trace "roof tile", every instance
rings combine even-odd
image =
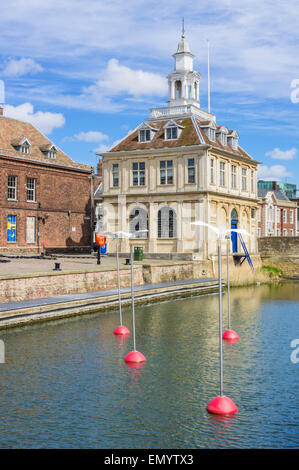
[[[78,163],[74,161],[54,144],[55,145],[57,149],[56,159],[51,159],[47,158],[41,149],[45,144],[53,144],[50,140],[46,137],[32,125],[28,123],[3,116],[0,115],[0,154],[11,156],[15,156],[19,158],[23,158],[27,160],[37,161],[46,163],[50,165],[56,164],[74,168],[81,168],[87,170],[92,168],[88,165]],[[20,141],[24,140],[25,137],[31,144],[29,153],[24,154],[16,150],[14,146],[17,146]]]
[[[130,151],[146,149],[175,148],[185,146],[201,145],[201,142],[191,118],[174,119],[168,119],[156,121],[144,121],[148,124],[157,128],[158,130],[150,142],[138,142],[138,129],[124,139],[109,151],[111,152],[126,151]],[[213,142],[209,140],[204,131],[201,131],[200,127],[205,125],[210,121],[201,121],[195,118],[201,132],[201,134],[205,143],[214,147],[220,150],[225,150],[237,155],[251,160],[252,158],[240,147],[235,150],[228,143],[225,147],[217,140]],[[164,126],[171,120],[184,127],[178,139],[174,140],[164,140]],[[216,126],[219,128],[222,126]]]

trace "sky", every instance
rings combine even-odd
[[[211,62],[211,112],[216,114],[217,123],[238,131],[241,145],[253,158],[261,162],[259,173],[260,178],[280,180],[299,185],[299,0],[260,0],[182,1],[106,0],[12,0],[1,4],[0,31],[0,78],[5,87],[5,94],[0,92],[0,100],[4,101],[4,115],[31,122],[74,160],[95,166],[98,159],[95,152],[105,152],[147,118],[151,107],[166,106],[168,91],[166,75],[173,71],[174,63],[172,56],[180,39],[182,17],[184,17],[186,38],[195,57],[194,68],[201,73],[200,90],[201,107],[207,110],[207,40],[210,40]]]

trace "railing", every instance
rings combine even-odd
[[[189,105],[173,106],[166,107],[160,108],[152,108],[150,111],[150,118],[157,118],[171,115],[192,114],[196,115],[204,120],[211,120],[216,121],[216,117],[212,114],[197,107],[191,104],[187,104]]]

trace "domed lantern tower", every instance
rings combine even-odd
[[[186,41],[184,33],[183,33],[176,52],[173,56],[175,60],[174,72],[173,72],[167,76],[169,87],[169,98],[168,103],[169,107],[187,105],[191,104],[199,108],[200,107],[199,92],[200,73],[193,70],[193,65],[194,55],[191,53],[188,42]]]

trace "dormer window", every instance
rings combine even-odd
[[[231,145],[234,150],[237,150],[238,148],[238,139],[233,138],[232,140],[231,138]]]
[[[226,127],[222,126],[223,127],[218,128],[216,132],[216,136],[221,145],[226,146],[227,144],[227,137],[228,131]]]
[[[49,151],[47,155],[50,159],[51,158],[55,159],[56,157],[56,151]]]
[[[151,140],[150,131],[149,129],[143,129],[141,130],[140,131],[139,137],[140,142],[144,142],[149,141]]]
[[[12,138],[11,144],[17,151],[22,153],[29,154],[31,144],[30,143],[25,137],[18,137],[13,139]]]
[[[230,131],[230,132],[228,136],[227,135],[228,143],[234,150],[238,150],[238,144],[239,136],[237,132],[237,131],[233,130],[235,131]]]
[[[51,143],[45,143],[40,146],[40,149],[45,156],[52,159],[55,159],[57,154],[57,148]]]
[[[213,121],[207,122],[209,121],[202,123],[200,127],[202,128],[205,134],[210,141],[215,142],[216,138],[216,126],[214,122]]]
[[[164,136],[165,140],[175,140],[179,138],[182,131],[184,127],[180,125],[173,121],[169,121],[164,127]]]
[[[177,127],[168,127],[166,130],[166,139],[169,140],[173,139],[177,139],[178,136]]]
[[[29,151],[29,146],[23,145],[19,147],[18,150],[23,153],[27,153],[28,155]]]
[[[216,140],[216,136],[215,129],[210,128],[208,129],[209,133],[209,140],[214,142]]]
[[[138,138],[139,142],[143,142],[142,143],[146,142],[150,142],[153,138],[158,129],[155,128],[146,123],[144,123],[139,129],[139,133]]]

